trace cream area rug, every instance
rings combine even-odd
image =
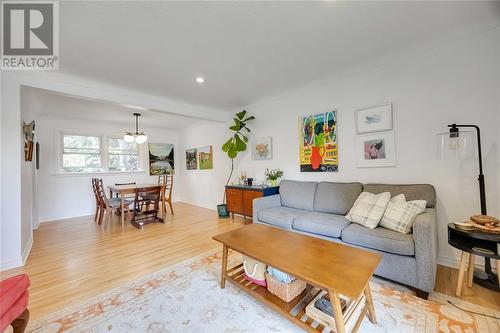
[[[219,289],[221,251],[215,251],[185,261],[148,276],[134,283],[111,290],[94,298],[30,323],[27,332],[45,333],[66,332],[115,332],[119,333],[138,332],[158,333],[162,332],[223,332],[228,333],[259,332],[303,332],[298,327],[228,282],[225,289]],[[378,324],[374,325],[366,318],[361,325],[360,332],[432,333],[436,332],[457,333],[483,332],[487,333],[500,332],[500,320],[465,312],[447,303],[448,297],[437,294],[431,295],[431,300],[427,301],[417,298],[409,289],[380,279],[375,278],[371,283]],[[455,300],[461,307],[498,317],[500,313],[471,304]],[[239,255],[232,253],[229,261],[234,263],[240,260]]]

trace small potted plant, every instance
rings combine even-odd
[[[278,186],[278,182],[279,180],[283,175],[283,171],[279,169],[274,169],[272,170],[266,169],[265,173],[266,179],[270,182],[271,186]]]

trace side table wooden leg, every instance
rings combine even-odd
[[[473,284],[474,268],[474,263],[475,259],[473,254],[469,254],[469,260],[467,274],[467,285],[470,289],[471,288]]]
[[[377,324],[376,316],[375,314],[375,310],[372,297],[371,290],[368,282],[367,285],[364,291],[364,292],[366,299],[366,303],[368,311],[368,315],[369,319],[373,324]]]
[[[457,285],[456,290],[456,296],[461,296],[462,288],[463,285],[465,272],[469,255],[470,254],[462,250],[460,265],[459,269]]]
[[[221,277],[221,289],[223,289],[225,288],[226,276],[227,266],[228,248],[226,244],[223,244],[222,264]]]
[[[29,312],[27,308],[22,314],[13,321],[12,321],[11,325],[14,333],[23,333],[25,330],[27,326],[29,319]]]
[[[345,333],[345,327],[342,310],[340,301],[338,293],[329,290],[329,295],[333,310],[335,322],[336,333]],[[333,322],[332,325],[333,327]]]

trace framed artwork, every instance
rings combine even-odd
[[[186,155],[186,169],[189,170],[195,170],[198,168],[197,159],[197,149],[195,148],[191,149],[189,149],[185,151]]]
[[[337,110],[333,110],[328,112],[305,116],[300,117],[299,130],[300,144],[299,148],[300,160],[300,172],[334,172],[338,171],[338,157]]]
[[[198,155],[199,170],[209,169],[213,169],[213,160],[212,145],[203,147],[197,149]]]
[[[358,136],[356,139],[356,146],[358,167],[386,167],[395,166],[396,164],[394,132],[387,132]]]
[[[357,134],[368,133],[386,131],[392,130],[393,128],[392,103],[385,103],[360,109],[356,110],[355,115],[356,127]]]
[[[148,143],[149,153],[149,165],[150,175],[154,176],[158,175],[162,175],[173,174],[174,170],[174,144],[156,143]]]
[[[270,137],[260,137],[262,138],[257,138],[253,140],[252,141],[252,159],[255,160],[268,160],[272,159],[272,138]]]

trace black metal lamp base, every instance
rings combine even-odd
[[[474,283],[475,283],[483,287],[493,291],[500,292],[500,288],[498,280],[497,274],[496,274],[490,270],[490,272],[485,271],[476,269],[474,272]]]

